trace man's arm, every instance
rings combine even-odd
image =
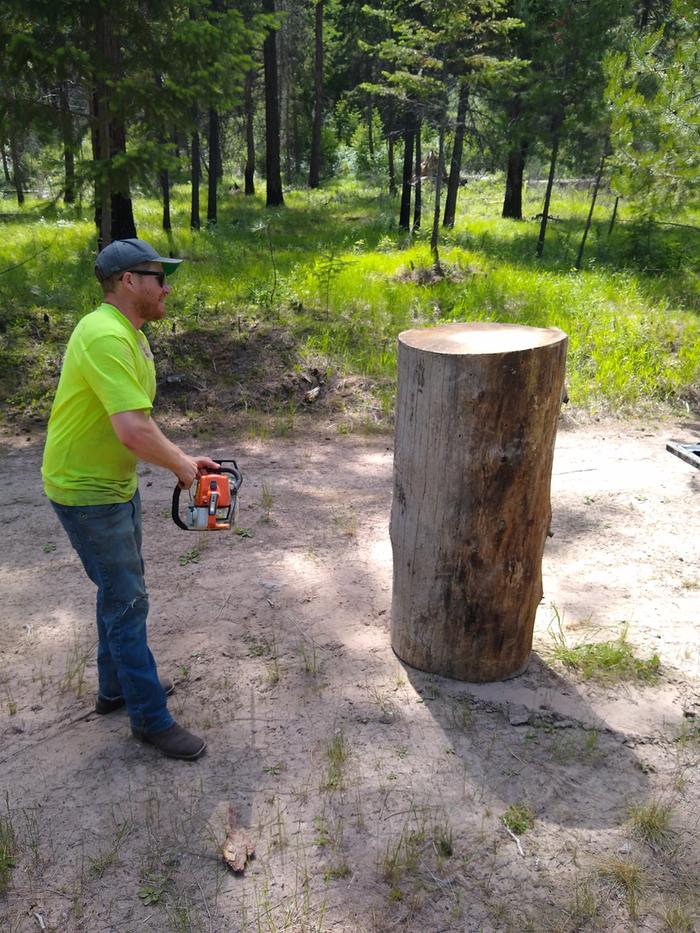
[[[190,488],[202,468],[217,468],[219,464],[206,457],[193,458],[166,438],[152,418],[139,410],[115,413],[110,418],[114,431],[121,443],[139,458],[155,465],[167,468],[175,474],[183,488]]]

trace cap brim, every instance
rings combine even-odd
[[[176,259],[160,257],[156,259],[150,260],[152,261],[161,263],[166,276],[171,276],[176,272],[183,260],[181,259]]]

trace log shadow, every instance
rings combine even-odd
[[[542,658],[533,653],[526,672],[510,680],[489,684],[466,683],[419,671],[401,662],[405,674],[445,738],[463,762],[465,782],[491,797],[499,797],[504,813],[511,804],[528,803],[538,821],[574,828],[599,829],[621,827],[630,803],[645,796],[650,785],[633,747],[640,738],[612,728],[594,709],[571,681],[554,671]]]

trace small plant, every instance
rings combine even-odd
[[[318,663],[316,643],[313,640],[309,651],[303,639],[300,643],[300,651],[302,658],[303,669],[305,673],[311,676],[316,676],[318,672]]]
[[[349,750],[344,735],[341,731],[337,731],[329,743],[325,754],[327,765],[325,776],[320,789],[324,791],[334,791],[343,789],[344,783],[343,770],[349,756]]]
[[[238,526],[234,528],[234,534],[241,538],[253,538],[254,534],[253,530],[249,528],[239,527]]]
[[[573,899],[570,905],[567,918],[568,922],[564,929],[575,931],[582,930],[592,927],[596,927],[602,911],[602,905],[600,899],[593,886],[587,881],[577,882]]]
[[[515,803],[510,805],[501,818],[502,822],[514,835],[519,836],[527,832],[534,824],[534,813],[529,805],[524,803]]]
[[[584,643],[574,646],[569,645],[563,630],[562,620],[555,608],[556,629],[550,625],[550,632],[554,641],[552,656],[570,669],[581,673],[584,678],[607,682],[630,680],[652,682],[658,679],[660,672],[660,658],[655,654],[647,660],[637,658],[627,639],[628,626],[624,625],[618,637],[611,641]]]
[[[638,900],[644,884],[644,878],[642,869],[637,863],[614,856],[605,861],[598,869],[600,876],[610,882],[614,887],[622,892],[626,899],[630,918],[635,919],[638,912]]]
[[[675,902],[664,910],[662,917],[666,928],[673,933],[693,933],[697,929],[694,920],[680,902]]]
[[[199,547],[193,546],[180,555],[178,559],[180,566],[185,566],[191,563],[198,563],[201,555]]]
[[[629,825],[633,834],[655,850],[670,851],[674,845],[675,835],[671,827],[672,809],[670,805],[655,801],[634,805],[629,809]]]
[[[118,864],[119,858],[119,850],[122,842],[128,833],[130,828],[129,824],[126,820],[116,826],[116,834],[108,847],[100,855],[93,857],[89,857],[91,872],[100,879],[111,866]]]
[[[42,549],[44,553],[51,553],[56,551],[57,547],[56,543],[49,541],[44,544]]]
[[[13,868],[16,863],[16,850],[17,846],[14,826],[9,803],[9,793],[5,794],[5,814],[0,816],[0,896],[7,891]]]
[[[346,863],[340,863],[342,864],[328,866],[324,871],[324,880],[327,881],[343,879],[351,876],[351,871],[349,867]]]
[[[72,689],[79,699],[82,695],[85,684],[84,675],[90,649],[85,649],[81,643],[77,633],[74,633],[74,637],[66,662],[66,667],[63,681],[61,685],[61,693]]]
[[[269,486],[263,482],[261,489],[260,500],[260,505],[263,512],[260,521],[264,523],[270,523],[271,519],[271,510],[274,503],[274,497]]]
[[[17,704],[12,693],[10,686],[6,683],[4,686],[4,690],[6,695],[8,714],[12,716],[16,715],[17,711]]]
[[[159,876],[148,879],[138,888],[137,893],[139,897],[145,906],[157,905],[164,899],[168,884],[168,880]]]

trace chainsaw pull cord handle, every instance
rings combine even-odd
[[[211,492],[209,504],[208,509],[208,515],[212,516],[216,515],[218,499],[219,499],[219,495],[217,483],[213,481],[210,486]]]

